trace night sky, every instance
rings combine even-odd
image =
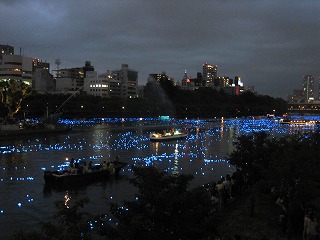
[[[186,69],[189,77],[196,77],[196,73],[202,71],[202,64],[206,62],[218,66],[218,76],[240,76],[246,88],[253,84],[258,93],[286,99],[287,95],[292,93],[293,89],[302,89],[302,75],[311,74],[318,79],[320,72],[320,1],[315,0],[170,0],[42,0],[0,0],[0,43],[15,46],[15,53],[18,54],[21,46],[23,55],[38,58],[51,63],[51,69],[56,69],[55,59],[59,58],[62,62],[60,68],[81,67],[89,60],[99,73],[119,69],[122,63],[128,63],[130,68],[139,72],[139,85],[145,85],[149,73],[158,73],[164,71],[180,83]]]

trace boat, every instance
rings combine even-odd
[[[49,186],[57,186],[61,187],[73,185],[78,185],[77,186],[94,182],[104,180],[106,180],[112,176],[118,176],[121,169],[125,167],[128,163],[117,161],[107,163],[95,165],[91,167],[88,167],[86,171],[81,167],[72,168],[68,170],[58,171],[44,171],[44,176],[45,184]]]
[[[188,133],[187,132],[183,132],[176,130],[171,130],[170,132],[166,132],[166,130],[165,129],[163,133],[151,133],[150,136],[150,141],[159,141],[157,142],[164,141],[170,141],[182,139],[186,138],[188,135]]]

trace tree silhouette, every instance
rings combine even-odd
[[[111,211],[118,224],[116,230],[121,239],[198,239],[202,239],[215,232],[214,226],[208,227],[207,222],[207,218],[210,214],[211,206],[210,196],[205,188],[200,187],[192,190],[188,190],[189,181],[193,178],[191,175],[170,175],[157,169],[152,167],[144,168],[133,167],[134,176],[130,181],[138,190],[135,201],[124,201],[122,207],[115,203],[111,203]]]

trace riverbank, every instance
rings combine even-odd
[[[217,229],[222,239],[237,239],[234,237],[239,235],[240,239],[252,240],[261,239],[269,240],[274,239],[288,239],[288,232],[282,232],[281,226],[279,220],[280,211],[279,206],[276,205],[271,195],[271,194],[262,193],[253,188],[243,193],[240,198],[230,201],[219,210],[219,217],[220,221]],[[250,217],[248,206],[252,193],[255,201],[253,215]],[[302,239],[302,230],[301,234],[297,233],[292,233],[290,237],[291,240],[298,240]]]
[[[72,128],[68,126],[56,126],[46,127],[28,128],[20,129],[18,125],[17,124],[13,126],[7,125],[3,125],[1,126],[6,126],[6,128],[1,128],[0,131],[0,140],[5,139],[19,138],[26,137],[32,135],[32,136],[36,135],[57,134],[65,133],[69,132],[73,129]]]

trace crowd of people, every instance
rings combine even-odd
[[[279,222],[283,233],[287,232],[289,227],[294,228],[298,232],[302,232],[303,240],[311,240],[320,239],[319,225],[315,215],[315,211],[314,207],[310,206],[300,206],[300,207],[290,211],[289,208],[289,194],[280,194],[276,199],[275,203],[279,206],[280,211],[279,218]],[[289,218],[291,219],[289,224]],[[275,195],[277,194],[272,191]]]
[[[93,164],[91,160],[87,165],[87,162],[85,161],[78,161],[73,158],[72,157],[68,168],[68,173],[71,174],[85,174],[91,172],[95,170],[104,169],[108,169],[112,175],[113,174],[115,173],[116,165],[121,162],[119,156],[116,156],[116,159],[113,161],[109,162],[103,161],[103,163],[102,164],[94,165]]]
[[[219,208],[223,207],[229,203],[239,198],[245,193],[247,194],[246,190],[249,188],[250,182],[247,175],[243,173],[240,169],[237,169],[232,175],[228,174],[216,182],[212,182],[206,186],[211,196],[213,203]],[[317,221],[315,211],[312,207],[305,208],[301,207],[301,212],[299,213],[296,212],[295,215],[291,221],[291,227],[295,224],[294,228],[300,233],[301,232],[303,236],[303,240],[311,240],[320,239],[320,226]],[[288,220],[288,196],[284,195],[278,194],[275,200],[275,204],[279,206],[279,224],[281,229],[283,233],[287,232],[289,227]],[[247,203],[246,207],[248,216],[251,217],[253,216],[255,205],[255,198],[252,192],[247,199]],[[272,191],[271,189],[271,194],[275,194]]]
[[[242,193],[247,187],[247,182],[246,178],[241,171],[242,170],[237,169],[232,175],[228,174],[224,177],[220,177],[222,178],[217,182],[213,182],[209,184],[209,188],[208,188],[211,194],[212,201],[217,204],[221,207],[227,203],[229,201],[239,197]]]

